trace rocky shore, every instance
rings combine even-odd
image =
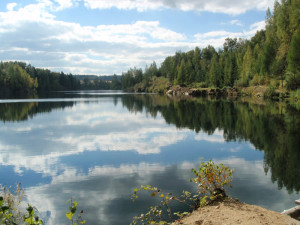
[[[221,89],[217,88],[193,88],[183,87],[176,85],[178,86],[172,86],[166,93],[167,95],[172,96],[191,96],[195,97],[206,96],[228,96],[237,97],[241,95],[237,88],[225,88]]]
[[[237,88],[237,87],[215,88],[196,88],[182,87],[178,85],[169,87],[166,93],[169,96],[187,96],[198,97],[205,96],[226,97],[230,97],[235,98],[241,96],[248,96],[258,98],[262,98],[266,97],[266,93],[268,92],[268,88],[265,86],[261,86],[241,87]],[[287,92],[282,91],[278,90],[274,90],[274,91],[271,96],[267,96],[267,98],[277,99],[282,98],[289,98],[289,93]]]

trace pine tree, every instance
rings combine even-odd
[[[185,83],[186,67],[184,59],[182,59],[179,67],[178,68],[178,72],[176,82],[176,84],[181,85],[181,86],[185,84]]]
[[[300,72],[300,27],[294,34],[292,39],[288,54],[288,70],[294,73],[299,72]]]
[[[220,70],[219,61],[217,53],[215,53],[212,58],[210,66],[209,75],[210,85],[214,87],[220,87]]]

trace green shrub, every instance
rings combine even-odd
[[[290,96],[290,98],[296,100],[300,100],[300,89],[298,89],[294,91],[291,91]]]
[[[23,203],[24,190],[20,186],[20,184],[18,184],[15,192],[13,193],[7,188],[1,188],[0,193],[0,224],[11,225],[38,225],[43,224],[43,222],[36,213],[39,211],[35,207],[30,205],[29,203],[27,207],[25,212],[24,209],[24,201]],[[66,214],[66,216],[70,221],[72,225],[77,225],[77,223],[84,224],[87,222],[82,219],[82,215],[83,211],[77,214],[77,218],[73,218],[76,213],[77,209],[77,202],[70,200],[69,210]]]
[[[264,94],[264,99],[272,99],[276,97],[277,95],[276,90],[275,92],[275,87],[273,86],[269,86],[266,90]]]
[[[198,170],[193,169],[191,170],[194,174],[195,176],[196,177],[190,180],[198,185],[198,189],[199,195],[202,195],[207,196],[212,200],[216,199],[214,198],[222,199],[226,197],[226,192],[225,187],[229,185],[231,188],[230,184],[232,180],[232,174],[233,170],[228,167],[223,165],[223,164],[218,165],[214,163],[214,162],[210,160],[211,161],[201,163],[201,164],[198,169]]]
[[[221,164],[219,165],[210,160],[210,161],[201,163],[198,169],[199,170],[193,169],[190,171],[196,176],[189,181],[198,184],[198,189],[197,193],[193,194],[191,192],[183,190],[181,196],[179,197],[174,196],[172,193],[165,193],[159,188],[148,185],[144,186],[143,184],[140,188],[135,188],[132,196],[132,200],[135,201],[138,197],[138,192],[142,191],[146,191],[150,192],[150,196],[159,198],[159,205],[151,206],[147,212],[139,216],[135,217],[131,224],[136,224],[139,222],[142,224],[169,224],[174,221],[173,214],[181,218],[189,212],[177,212],[173,213],[170,204],[173,200],[184,204],[195,210],[200,207],[207,205],[209,202],[217,200],[224,200],[227,196],[225,188],[227,186],[231,187],[232,175],[233,170],[228,167]],[[163,218],[164,213],[168,215],[168,219]]]
[[[258,74],[255,74],[253,78],[250,82],[251,87],[252,86],[256,86],[260,84],[260,79]]]
[[[300,87],[300,72],[293,73],[293,72],[288,71],[286,74],[286,79],[285,77],[286,83],[286,88],[289,90],[295,90]]]

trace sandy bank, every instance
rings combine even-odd
[[[227,200],[220,203],[215,203],[212,205],[201,208],[195,211],[182,219],[178,220],[174,225],[186,224],[187,225],[234,225],[238,224],[249,225],[259,224],[264,225],[300,225],[300,221],[295,220],[289,216],[281,214],[277,212],[271,211],[255,205],[250,205],[233,200]]]

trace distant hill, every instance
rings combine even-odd
[[[78,80],[82,81],[85,79],[83,78],[88,78],[90,80],[96,80],[94,79],[99,78],[103,80],[104,81],[112,81],[114,76],[115,75],[105,75],[101,76],[95,75],[74,75]],[[117,75],[118,80],[121,80],[121,76],[119,75]]]

